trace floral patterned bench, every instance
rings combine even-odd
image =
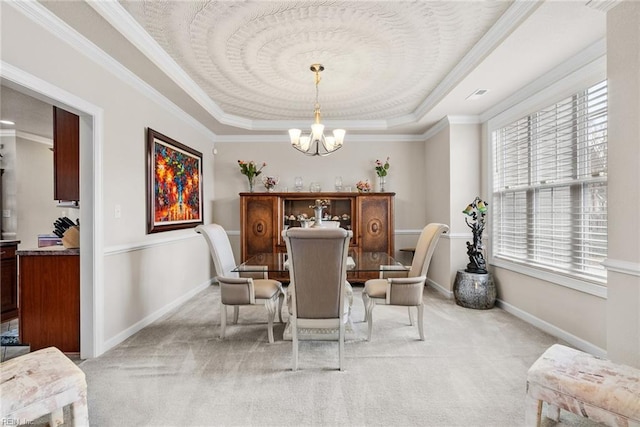
[[[0,405],[0,424],[5,425],[21,425],[50,413],[49,426],[54,427],[63,424],[63,410],[64,406],[71,404],[71,408],[74,426],[89,426],[87,403],[87,386],[84,372],[80,369],[67,357],[55,347],[49,347],[7,361],[0,364],[0,393],[2,397]]]
[[[543,402],[547,402],[547,416],[558,421],[560,409],[612,426],[629,426],[640,427],[640,370],[624,365],[620,365],[562,345],[556,344],[545,351],[528,371],[527,384],[526,425],[540,426]]]

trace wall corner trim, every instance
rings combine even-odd
[[[636,276],[640,277],[640,263],[622,260],[608,258],[601,263],[608,271],[612,271],[628,275]]]

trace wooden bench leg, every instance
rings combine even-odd
[[[87,402],[86,393],[82,394],[80,399],[73,403],[71,407],[72,411],[73,427],[89,427],[88,407]]]
[[[65,423],[64,422],[63,408],[58,408],[49,415],[49,426],[52,427],[57,427]]]
[[[558,422],[560,417],[560,408],[557,406],[551,404],[547,404],[547,417],[553,420],[553,421]]]
[[[534,398],[529,395],[526,396],[525,421],[525,426],[533,426],[540,427],[542,411],[542,401]]]

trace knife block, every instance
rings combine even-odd
[[[74,226],[67,229],[64,233],[62,239],[62,243],[64,247],[68,249],[79,248],[80,241],[79,232],[79,226]]]

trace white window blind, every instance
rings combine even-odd
[[[493,226],[492,253],[494,257],[597,282],[604,282],[607,274],[601,264],[607,254],[607,82],[602,82],[493,132]]]

